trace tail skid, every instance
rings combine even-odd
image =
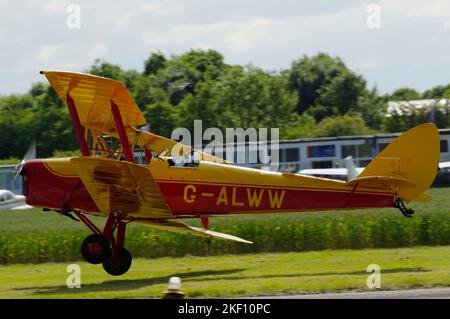
[[[403,201],[400,197],[397,197],[395,201],[394,207],[399,209],[404,216],[410,218],[415,212],[414,210],[406,207]]]

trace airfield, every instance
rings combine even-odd
[[[43,212],[37,209],[23,211],[0,211],[0,247],[2,256],[15,253],[20,254],[20,250],[29,245],[38,245],[37,259],[32,262],[20,261],[3,263],[0,267],[0,298],[161,298],[170,277],[177,276],[182,279],[182,289],[188,298],[216,298],[265,297],[314,298],[326,293],[352,293],[338,296],[353,298],[365,298],[360,293],[385,293],[387,297],[395,291],[400,290],[400,297],[409,290],[450,287],[450,248],[449,244],[363,249],[335,249],[304,251],[277,251],[276,246],[265,252],[260,242],[259,253],[246,253],[243,247],[243,253],[230,253],[228,249],[221,253],[222,246],[211,246],[215,253],[208,254],[205,250],[180,256],[147,258],[139,257],[134,259],[130,271],[121,277],[114,277],[106,274],[101,267],[84,262],[79,254],[79,244],[77,240],[71,241],[72,235],[78,232],[88,233],[81,224],[52,212]],[[450,214],[450,188],[436,188],[428,192],[436,199],[427,204],[417,203],[412,206],[418,211],[414,217],[407,219],[394,209],[360,211],[251,216],[238,216],[231,219],[211,219],[211,229],[233,225],[237,230],[241,226],[258,222],[254,227],[264,227],[264,231],[271,229],[270,238],[262,244],[283,236],[280,224],[276,224],[274,217],[281,223],[295,217],[294,223],[308,222],[319,215],[326,219],[340,218],[338,225],[345,225],[356,218],[370,215],[374,222],[384,222],[386,228],[391,227],[386,216],[393,216],[406,225],[422,220],[422,228],[431,219],[419,219],[425,216],[438,215],[444,235],[450,232],[448,221]],[[366,284],[368,276],[367,266],[375,263],[381,267],[381,289],[369,289]],[[68,288],[66,282],[68,275],[67,266],[74,263],[81,267],[81,288]],[[171,246],[161,241],[161,254],[167,249],[169,256],[171,248],[183,245],[189,246],[199,243],[201,239],[183,236],[179,242],[172,239]],[[49,262],[56,259],[45,256],[53,246],[60,250],[63,258],[62,250],[73,251],[73,257],[60,262]],[[258,231],[242,236],[258,243]],[[26,242],[22,248],[18,240],[12,248],[11,238],[21,238]],[[130,250],[153,250],[158,246],[136,247]],[[100,225],[105,220],[96,220]],[[160,241],[165,233],[161,232]],[[128,240],[133,241],[134,235]]]
[[[421,247],[390,249],[352,250],[330,250],[317,252],[229,255],[210,257],[197,257],[191,256],[179,258],[135,259],[130,272],[119,278],[112,277],[106,274],[98,267],[82,262],[77,262],[81,268],[81,288],[68,288],[66,284],[68,263],[19,264],[0,267],[0,298],[161,298],[170,276],[179,276],[182,281],[182,288],[187,298],[229,298],[258,296],[277,296],[331,292],[370,291],[365,282],[370,274],[366,272],[368,263],[377,262],[381,268],[381,286],[383,290],[402,290],[421,287],[450,287],[450,272],[448,260],[450,253],[450,245],[440,247]]]

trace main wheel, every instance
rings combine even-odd
[[[132,261],[132,257],[129,251],[124,248],[120,248],[122,249],[118,249],[115,259],[111,254],[103,263],[103,267],[106,272],[111,275],[115,276],[119,276],[126,273],[129,269],[131,265]]]
[[[109,243],[106,238],[102,235],[98,234],[93,234],[87,237],[86,237],[81,246],[81,251],[82,255],[87,262],[93,264],[99,264],[106,260],[111,254],[111,249]]]

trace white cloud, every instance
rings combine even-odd
[[[377,68],[381,66],[381,62],[378,59],[374,58],[366,58],[364,59],[358,60],[351,64],[350,67],[355,70],[361,71],[369,69],[373,69]]]
[[[447,0],[434,0],[430,1],[412,0],[394,0],[396,1],[388,0],[384,0],[380,2],[380,6],[383,12],[391,14],[396,14],[402,16],[413,18],[419,17],[420,18],[431,18],[450,17],[450,2]]]
[[[137,16],[140,13],[137,11],[130,11],[132,12],[128,12],[118,17],[118,18],[115,22],[116,27],[121,28],[127,27]]]
[[[109,53],[109,49],[108,46],[103,43],[97,43],[99,44],[95,44],[89,51],[88,54],[88,58],[89,60],[93,60],[98,58],[102,59],[103,58]]]
[[[67,6],[72,2],[65,0],[49,0],[45,2],[45,3],[42,7],[43,11],[49,13],[62,13],[66,12],[66,10]]]
[[[209,46],[219,46],[224,47],[231,52],[243,52],[250,51],[260,45],[265,41],[269,41],[272,35],[271,28],[280,22],[263,18],[256,18],[246,22],[225,20],[217,23],[203,24],[192,24],[176,25],[163,32],[157,30],[145,33],[142,37],[145,43],[152,45],[187,45],[193,42],[204,43],[206,39]]]
[[[201,50],[208,51],[206,50],[214,49],[214,45],[210,44],[211,43],[200,42],[195,45],[195,47]]]
[[[154,1],[150,2],[142,2],[138,5],[142,11],[147,14],[160,15],[167,15],[178,14],[182,13],[184,9],[183,5],[179,3],[170,2],[161,2]]]
[[[57,55],[61,55],[65,51],[67,51],[69,45],[65,44],[53,44],[51,45],[45,45],[40,47],[38,51],[36,56],[37,62],[40,62],[47,63],[52,60],[54,60]]]
[[[234,29],[226,33],[224,41],[228,44],[228,49],[233,52],[242,52],[249,51],[255,48],[263,42],[271,38],[271,26],[276,23],[272,20],[261,18],[256,18],[247,23],[237,24]]]
[[[88,68],[96,57],[104,58],[125,68],[142,69],[143,60],[152,52],[160,50],[168,56],[185,52],[191,48],[209,49],[214,48],[223,54],[227,63],[238,64],[252,63],[266,69],[287,68],[294,59],[322,52],[341,57],[350,67],[357,68],[370,83],[379,83],[381,91],[387,91],[402,86],[411,86],[422,89],[441,83],[450,82],[443,70],[449,68],[450,59],[446,54],[450,49],[448,38],[450,26],[450,0],[376,0],[381,8],[382,29],[370,30],[366,25],[368,3],[355,0],[338,3],[309,2],[302,0],[217,1],[197,0],[188,3],[182,0],[130,0],[126,2],[75,0],[29,0],[21,2],[1,0],[0,11],[7,13],[2,17],[0,33],[0,44],[8,50],[1,50],[0,67],[11,81],[0,84],[0,95],[13,91],[25,91],[34,78],[34,71],[46,68],[68,68],[82,71]],[[67,29],[66,24],[67,14],[65,10],[69,3],[79,4],[82,10],[82,29]]]

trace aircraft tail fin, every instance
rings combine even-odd
[[[369,164],[361,173],[358,177],[350,181],[349,184],[357,184],[364,186],[379,188],[383,187],[386,188],[395,189],[399,198],[406,202],[409,202],[415,199],[422,200],[427,196],[421,196],[431,185],[437,175],[440,155],[440,138],[438,129],[433,123],[427,123],[415,127],[402,134],[392,142],[381,152]]]

